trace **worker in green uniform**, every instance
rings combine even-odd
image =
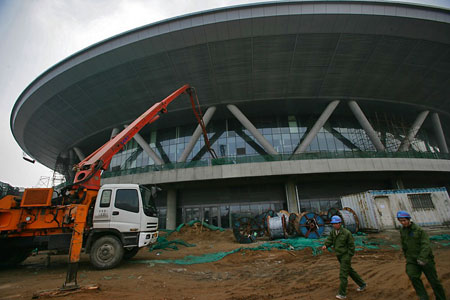
[[[328,247],[333,246],[338,260],[340,264],[340,275],[339,273],[340,283],[339,290],[336,296],[337,299],[346,299],[348,279],[349,275],[358,286],[357,291],[360,292],[365,290],[367,285],[354,269],[351,266],[351,260],[355,252],[355,246],[354,239],[350,231],[341,226],[342,221],[339,216],[333,216],[330,223],[333,224],[333,229],[321,250],[326,250]]]
[[[434,257],[431,250],[429,237],[423,229],[411,221],[411,217],[409,213],[405,211],[399,211],[397,214],[397,220],[401,223],[402,227],[400,231],[401,235],[401,241],[402,249],[406,259],[406,272],[409,277],[416,292],[420,300],[428,300],[429,298],[422,281],[420,277],[423,272],[427,278],[435,294],[436,300],[445,300],[446,298],[444,289],[438,278],[435,266]]]

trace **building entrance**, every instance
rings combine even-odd
[[[187,223],[193,220],[197,220],[202,221],[210,225],[218,226],[224,228],[230,228],[231,226],[233,217],[248,216],[253,217],[269,210],[272,210],[276,212],[283,209],[284,202],[260,203],[242,203],[230,205],[218,204],[210,204],[202,206],[188,206],[182,207],[182,222]]]

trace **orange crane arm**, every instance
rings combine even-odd
[[[106,170],[113,156],[123,148],[125,144],[131,140],[135,134],[139,132],[145,125],[156,121],[159,117],[158,113],[163,112],[167,112],[167,107],[172,101],[183,93],[187,93],[190,97],[191,102],[196,118],[203,130],[205,141],[211,153],[211,151],[204,124],[202,118],[200,110],[196,110],[194,98],[195,90],[187,84],[177,90],[160,102],[156,103],[133,122],[115,137],[106,143],[82,161],[76,166],[77,172],[75,176],[73,190],[78,186],[91,190],[99,190],[100,186],[100,180],[101,170]],[[212,152],[213,158],[216,155]]]

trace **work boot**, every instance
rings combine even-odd
[[[344,295],[337,294],[336,297],[338,299],[345,299],[348,298]]]
[[[357,292],[361,292],[365,290],[367,286],[367,284],[362,284],[364,285],[360,286],[356,289]]]

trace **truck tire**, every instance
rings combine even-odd
[[[124,254],[123,259],[127,260],[133,258],[138,252],[140,248],[138,247],[134,247],[132,248],[124,248]]]
[[[103,236],[98,239],[94,241],[90,251],[90,261],[94,267],[101,270],[110,269],[116,267],[120,263],[122,259],[124,254],[124,250],[122,244],[119,239],[111,235],[106,235],[108,236]]]

